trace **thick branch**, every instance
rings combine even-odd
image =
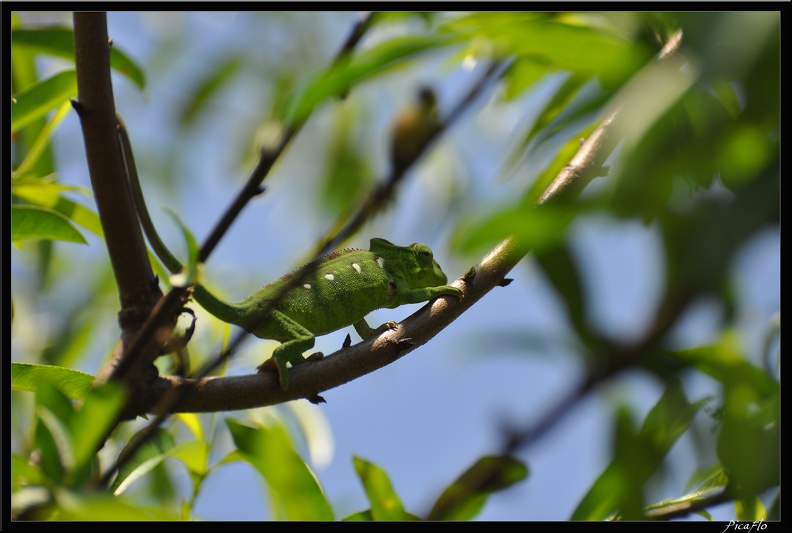
[[[110,72],[110,47],[107,34],[106,15],[102,13],[74,13],[75,63],[78,87],[78,99],[74,102],[82,127],[90,177],[121,302],[120,325],[123,333],[111,360],[115,362],[131,339],[161,294],[157,287],[152,284],[153,274],[126,181],[123,164],[115,132],[116,128],[115,109]],[[114,374],[114,365],[107,365],[97,379],[101,381]],[[147,345],[147,350],[156,350],[155,341]]]

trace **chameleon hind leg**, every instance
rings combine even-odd
[[[289,338],[273,351],[272,357],[257,367],[257,372],[268,372],[277,371],[281,388],[287,390],[290,382],[288,364],[294,366],[307,361],[303,356],[304,352],[313,348],[315,341],[314,335],[305,328],[279,311],[275,310],[271,313],[268,326],[270,330],[277,332],[277,338]],[[320,351],[309,356],[308,361],[323,357]]]

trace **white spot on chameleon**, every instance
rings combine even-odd
[[[380,257],[377,257],[376,261],[380,268],[384,268],[384,258]]]
[[[334,275],[331,273],[324,275],[325,278],[331,281],[334,280]]]
[[[311,287],[311,285],[307,283],[302,286],[306,289],[310,289]]]
[[[352,266],[357,273],[361,273],[361,268],[359,264],[355,263],[353,263]]]

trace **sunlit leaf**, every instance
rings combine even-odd
[[[691,505],[700,500],[725,489],[728,479],[722,469],[717,469],[717,471],[701,483],[699,487],[679,498],[669,499],[649,505],[646,508],[649,514],[660,513],[667,509],[677,509],[684,505]]]
[[[689,403],[684,394],[680,383],[675,381],[669,385],[663,395],[647,415],[640,430],[635,433],[625,412],[621,412],[617,423],[614,456],[613,460],[598,478],[573,513],[571,520],[603,520],[618,510],[625,519],[635,519],[643,516],[642,490],[645,483],[659,466],[672,446],[687,429],[698,411],[707,400]]]
[[[171,511],[159,506],[149,505],[135,505],[106,491],[67,491],[59,488],[55,493],[58,510],[58,516],[59,520],[78,521],[101,521],[108,522],[131,521],[152,521],[177,520],[179,517]]]
[[[11,214],[11,236],[13,241],[30,240],[59,240],[87,244],[85,239],[66,217],[53,210],[35,206],[12,205]]]
[[[757,497],[756,497],[749,500],[739,499],[735,501],[735,515],[738,521],[752,522],[767,520],[767,512],[761,500]]]
[[[14,175],[24,176],[28,172],[32,170],[37,164],[39,160],[48,148],[50,139],[53,132],[68,113],[71,108],[71,103],[67,101],[62,103],[54,114],[52,118],[40,132],[31,146],[24,159],[14,171]]]
[[[174,416],[183,423],[192,433],[196,439],[203,440],[204,436],[203,429],[199,417],[194,413],[176,413]]]
[[[119,413],[125,402],[125,396],[124,389],[116,383],[109,382],[92,388],[86,396],[80,407],[71,418],[69,424],[74,452],[74,469],[78,471],[87,467],[115,424]]]
[[[12,107],[12,115],[11,132],[15,132],[59,106],[64,102],[77,95],[76,71],[68,70],[57,74],[28,88],[24,91],[14,96],[16,102]]]
[[[495,212],[482,220],[478,221],[460,223],[458,230],[452,238],[452,248],[468,254],[478,253],[509,237],[514,237],[528,247],[539,248],[555,245],[562,237],[563,231],[573,216],[572,209],[561,209],[548,205],[537,208],[521,205],[508,207]]]
[[[19,197],[35,205],[53,210],[57,212],[102,238],[103,232],[100,219],[94,211],[62,195],[62,192],[74,191],[82,192],[82,188],[61,184],[51,179],[44,178],[36,180],[13,180],[11,189],[12,195]]]
[[[282,512],[289,520],[333,520],[333,512],[312,472],[294,449],[286,429],[281,425],[251,427],[230,419],[225,420],[240,455],[257,469],[267,483],[273,504],[273,512],[278,516]]]
[[[398,496],[394,490],[386,473],[376,465],[357,457],[353,458],[355,470],[363,486],[371,506],[370,511],[373,520],[382,521],[408,520],[410,515],[406,513]]]
[[[12,31],[11,38],[14,47],[18,47],[71,60],[74,58],[74,38],[72,29],[63,27],[46,27],[34,29],[16,29]],[[118,43],[114,43],[110,53],[111,68],[123,74],[133,81],[141,89],[145,89],[145,75],[142,69],[130,58],[118,48]]]
[[[188,260],[181,274],[177,275],[171,277],[171,282],[174,286],[185,285],[192,285],[199,282],[199,276],[200,268],[198,262],[199,247],[193,234],[175,211],[166,207],[166,212],[174,219],[181,231],[184,239],[187,250]],[[179,278],[184,275],[184,279]]]
[[[170,432],[162,429],[157,429],[153,436],[149,437],[138,449],[135,454],[124,462],[112,484],[111,489],[115,495],[121,494],[135,481],[150,472],[166,458],[175,444],[174,439]],[[139,433],[128,442],[128,446],[122,451],[122,455],[128,454],[127,449],[136,443],[141,434]]]
[[[181,126],[185,127],[193,123],[195,119],[213,97],[223,89],[233,78],[243,65],[241,58],[237,57],[224,59],[208,70],[208,75],[203,79],[198,81],[197,86],[187,91],[190,97],[182,111],[179,119]]]
[[[195,439],[180,443],[172,448],[169,452],[170,456],[181,461],[191,473],[202,476],[206,475],[210,449],[208,442],[201,440]]]
[[[450,485],[445,489],[433,506],[427,518],[429,520],[469,520],[475,517],[481,510],[490,494],[507,488],[525,479],[528,474],[528,469],[524,463],[510,456],[486,456],[481,458]]]
[[[568,21],[558,19],[552,20],[553,14],[518,12],[477,12],[450,19],[440,27],[444,30],[471,39],[487,39],[491,44],[495,57],[515,56],[530,59],[553,69],[592,73],[597,73],[610,84],[615,79],[620,79],[645,60],[648,54],[641,46],[620,37],[616,29],[586,25],[584,20]]]
[[[55,386],[68,397],[74,399],[84,398],[90,389],[94,376],[68,368],[56,366],[11,362],[11,382],[12,390],[20,390],[36,392],[40,383],[44,381]]]
[[[36,390],[36,423],[34,431],[35,444],[39,452],[39,461],[46,476],[51,480],[62,482],[65,473],[74,465],[71,439],[68,427],[68,422],[73,413],[72,401],[55,386],[45,379],[37,381]]]
[[[351,59],[340,61],[314,77],[297,95],[290,109],[288,123],[294,125],[303,123],[315,109],[331,98],[347,94],[356,85],[401,64],[407,59],[423,52],[449,44],[454,41],[447,36],[435,36],[413,36],[396,38],[354,55]]]

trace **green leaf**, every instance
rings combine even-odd
[[[111,486],[111,490],[115,496],[122,493],[135,481],[151,471],[167,457],[169,452],[175,446],[175,441],[170,432],[160,428],[140,446],[133,457],[125,460]],[[135,445],[141,437],[142,433],[138,432],[127,444],[119,456],[128,455],[129,448]]]
[[[77,88],[76,73],[73,69],[59,73],[43,81],[37,83],[18,94],[14,96],[16,102],[12,107],[12,119],[11,132],[15,132],[59,106],[66,101],[77,95]]]
[[[49,143],[52,133],[71,109],[71,103],[67,101],[62,103],[56,111],[51,119],[41,130],[33,143],[30,147],[24,159],[13,172],[13,176],[23,176],[34,169],[42,156],[46,153],[49,148]]]
[[[11,205],[12,240],[16,241],[27,240],[59,240],[87,244],[85,239],[66,217],[53,210],[36,206]]]
[[[475,517],[482,509],[489,495],[497,491],[502,490],[526,478],[528,474],[528,468],[524,463],[510,456],[484,456],[464,472],[461,476],[445,489],[433,506],[427,518],[429,520],[469,520]]]
[[[44,483],[44,477],[39,466],[31,463],[30,458],[22,456],[12,452],[10,464],[11,466],[11,487],[13,491],[25,486],[38,485]]]
[[[584,290],[576,263],[570,251],[562,242],[559,245],[538,250],[534,255],[545,274],[551,282],[553,287],[564,302],[569,320],[581,340],[589,347],[593,347],[598,339],[598,335],[589,326],[586,313],[587,307]]]
[[[101,445],[108,436],[109,431],[114,427],[117,417],[125,402],[125,393],[123,388],[116,383],[109,382],[93,388],[89,391],[80,407],[70,418],[69,427],[73,444],[74,462],[73,468],[76,473],[73,482],[78,483],[83,469],[87,469]]]
[[[56,366],[11,362],[11,378],[12,390],[37,391],[40,383],[44,381],[57,387],[63,394],[72,399],[80,399],[86,396],[95,377],[72,369]]]
[[[628,41],[620,37],[618,28],[598,26],[588,21],[585,16],[572,14],[558,15],[541,13],[489,12],[478,12],[449,20],[440,28],[467,40],[476,39],[489,42],[490,47],[478,46],[488,55],[499,57],[515,56],[533,61],[557,70],[567,70],[600,75],[606,83],[610,84],[625,77],[648,57],[648,52],[637,43]]]
[[[35,179],[18,179],[12,180],[11,194],[35,205],[53,210],[68,218],[96,235],[103,237],[103,232],[100,219],[94,211],[76,202],[65,197],[61,193],[70,191],[83,192],[83,188],[61,184],[47,177]],[[86,190],[86,194],[90,195],[90,191]]]
[[[663,510],[668,508],[675,509],[686,504],[692,504],[717,492],[723,491],[728,483],[728,478],[722,469],[718,468],[715,473],[702,482],[699,487],[681,497],[672,499],[668,499],[646,506],[649,515],[658,513],[662,515]],[[710,516],[708,520],[713,520]]]
[[[415,518],[404,510],[402,503],[392,486],[386,472],[376,465],[354,456],[353,461],[356,472],[363,486],[371,505],[370,513],[372,520],[383,521],[409,520]]]
[[[208,76],[198,82],[197,86],[185,92],[190,95],[190,97],[179,118],[180,126],[185,127],[193,123],[195,119],[210,100],[226,85],[230,82],[243,65],[243,60],[239,57],[232,57],[230,58],[225,58],[218,64],[212,66],[208,71]]]
[[[182,232],[187,250],[188,260],[181,273],[171,277],[171,284],[175,286],[180,286],[193,285],[199,282],[200,268],[198,261],[199,247],[193,234],[174,210],[166,207],[165,210],[174,220]],[[184,275],[184,279],[179,278]]]
[[[762,501],[757,497],[750,499],[739,499],[735,501],[735,515],[738,520],[748,522],[762,521],[767,519],[767,513]]]
[[[544,205],[539,208],[521,205],[503,208],[477,221],[460,223],[450,245],[461,253],[476,254],[491,247],[506,238],[513,237],[529,248],[536,249],[555,245],[562,237],[563,231],[574,215],[574,211],[568,206],[561,208],[551,205]]]
[[[14,29],[11,35],[13,46],[74,61],[74,39],[72,29],[63,27],[48,27],[36,29]],[[143,71],[136,63],[117,47],[115,42],[110,52],[111,68],[125,75],[141,89],[145,89],[145,75]]]
[[[207,467],[210,450],[210,446],[206,441],[196,439],[180,443],[174,447],[169,452],[170,456],[179,460],[184,464],[188,471],[195,475],[204,476],[208,473]]]
[[[358,137],[360,132],[355,130],[355,125],[360,123],[359,109],[348,101],[336,107],[328,149],[327,161],[323,166],[324,170],[320,187],[320,198],[323,206],[330,214],[337,216],[350,209],[350,206],[358,205],[361,196],[373,178],[367,155],[363,153]]]
[[[178,516],[171,511],[162,507],[135,505],[104,491],[68,491],[61,489],[54,491],[58,508],[58,519],[72,521],[104,521],[108,522],[129,521],[152,521],[177,520]]]
[[[411,36],[396,38],[359,53],[350,58],[337,62],[318,74],[308,82],[302,91],[298,92],[290,108],[288,122],[292,127],[304,123],[315,109],[330,99],[347,94],[356,85],[370,79],[404,63],[406,59],[429,50],[451,44],[455,41],[447,36]]]
[[[65,473],[73,466],[72,445],[68,428],[68,422],[73,412],[72,402],[54,385],[45,379],[37,380],[36,395],[36,423],[34,431],[35,444],[38,449],[43,472],[51,480],[61,484]]]
[[[709,400],[704,399],[694,403],[688,402],[678,381],[672,381],[661,398],[648,414],[641,428],[637,433],[633,430],[627,412],[621,411],[617,420],[614,457],[606,469],[598,478],[573,513],[571,520],[603,520],[618,510],[625,519],[635,519],[643,517],[642,490],[646,482],[659,466],[671,447],[688,427],[701,406]]]
[[[276,517],[282,514],[289,520],[334,520],[333,512],[317,480],[309,468],[294,449],[285,427],[279,424],[268,427],[251,427],[240,423],[232,419],[226,419],[226,423],[241,457],[255,467],[267,483]]]
[[[761,368],[750,363],[743,354],[742,349],[743,344],[737,333],[732,330],[725,330],[716,343],[693,348],[676,350],[669,352],[673,357],[720,381],[727,390],[734,390],[745,388],[753,391],[752,401],[764,400],[778,397],[780,384]]]

